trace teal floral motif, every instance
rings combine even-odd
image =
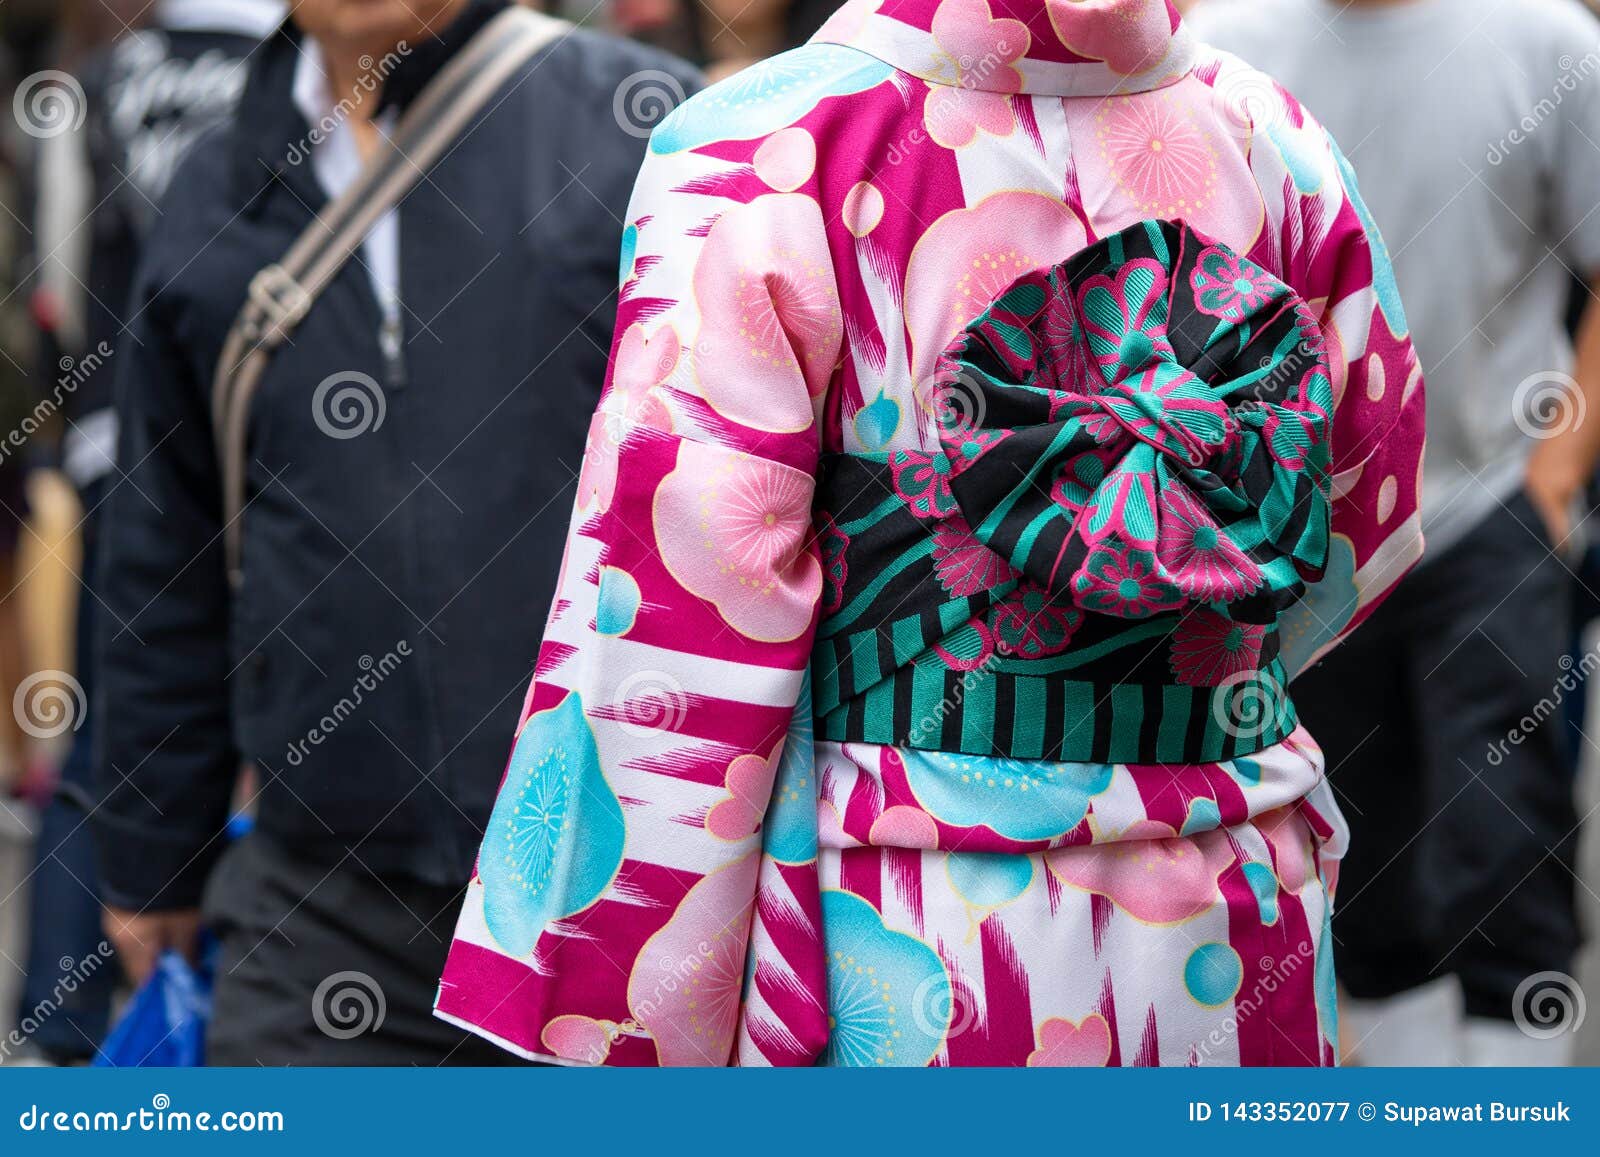
[[[556,707],[530,715],[518,738],[506,779],[488,823],[477,870],[484,887],[484,917],[492,937],[509,954],[522,957],[531,951],[549,924],[586,909],[606,890],[621,864],[626,828],[620,802],[603,774],[594,735],[578,693],[572,692]],[[582,830],[582,848],[573,846],[572,835]]]
[[[815,727],[810,671],[803,676],[801,689],[774,779],[773,790],[763,824],[763,850],[771,858],[784,864],[800,864],[812,861],[817,857],[818,837],[817,817],[818,788],[815,758]]]
[[[887,928],[878,912],[866,901],[849,892],[829,890],[822,893],[822,916],[828,953],[828,1004],[832,1029],[822,1065],[866,1067],[886,1066],[925,1067],[943,1046],[953,1010],[953,994],[947,970],[936,952],[917,938]]]
[[[650,139],[651,152],[669,155],[720,141],[755,139],[795,123],[825,98],[864,92],[892,78],[892,67],[854,48],[815,42],[787,52],[746,68],[684,102],[660,121]]]
[[[1174,354],[1167,332],[1166,271],[1153,259],[1139,259],[1125,263],[1112,278],[1103,275],[1090,279],[1079,298],[1083,330],[1092,359],[1107,383],[1116,384],[1145,370],[1160,359],[1170,364]]]
[[[907,749],[900,752],[912,792],[925,810],[941,822],[960,828],[985,826],[1006,838],[1026,842],[1054,839],[1076,829],[1088,813],[1092,799],[1110,788],[1115,770],[1108,764],[1024,760]]]
[[[1191,279],[1197,306],[1203,313],[1237,323],[1269,304],[1282,293],[1282,285],[1249,260],[1219,247],[1210,247],[1201,254]]]
[[[1354,618],[1359,608],[1360,592],[1355,580],[1356,564],[1353,544],[1347,536],[1335,535],[1329,544],[1326,568],[1321,581],[1310,588],[1302,600],[1281,614],[1279,626],[1284,664],[1291,677],[1304,669],[1322,648],[1333,642]]]
[[[1107,547],[1096,549],[1075,582],[1080,604],[1090,611],[1126,618],[1143,618],[1181,607],[1185,600],[1181,590],[1157,574],[1155,557],[1151,552],[1137,549],[1122,551]]]
[[[916,517],[927,519],[943,519],[956,512],[957,506],[950,484],[951,462],[943,453],[932,455],[913,451],[896,451],[891,458],[893,487]]]
[[[1042,588],[1029,584],[1018,587],[998,604],[993,613],[994,632],[1002,654],[1028,659],[1039,658],[1060,653],[1066,649],[1083,619],[1083,612],[1062,596],[1055,600]]]

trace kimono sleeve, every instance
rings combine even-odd
[[[1285,664],[1293,677],[1324,656],[1365,620],[1423,555],[1419,500],[1424,442],[1424,385],[1386,245],[1360,195],[1353,169],[1331,138],[1307,114],[1298,130],[1281,134],[1295,152],[1296,177],[1288,182],[1282,234],[1287,278],[1312,306],[1325,342],[1334,380],[1330,545],[1325,577],[1281,618]]]
[[[774,192],[742,165],[690,150],[662,156],[652,145],[629,207],[623,246],[618,321],[605,391],[591,425],[557,591],[505,781],[487,829],[439,993],[438,1014],[531,1056],[571,1063],[725,1065],[731,1059],[760,855],[760,829],[811,649],[824,577],[810,527],[821,402],[840,355],[842,324],[821,213],[805,193]]]

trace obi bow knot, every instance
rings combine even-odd
[[[1142,618],[1193,603],[1233,603],[1265,595],[1275,611],[1321,574],[1328,544],[1331,382],[1316,321],[1291,289],[1251,262],[1179,223],[1151,221],[1101,242],[1065,263],[1023,276],[958,336],[942,357],[935,395],[941,449],[930,466],[948,485],[949,501],[976,539],[1058,602],[1122,618]]]

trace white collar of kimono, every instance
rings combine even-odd
[[[905,72],[931,82],[991,92],[1070,96],[1091,96],[1146,91],[1170,84],[1187,74],[1194,60],[1194,40],[1168,0],[848,0],[812,40],[855,47]]]

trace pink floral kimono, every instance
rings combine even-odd
[[[615,1065],[1326,1065],[1337,1059],[1330,905],[1344,832],[1314,739],[1296,724],[1287,680],[1359,623],[1417,559],[1423,387],[1387,257],[1336,145],[1275,82],[1193,40],[1165,0],[850,0],[811,43],[711,87],[657,125],[625,227],[617,336],[606,393],[593,422],[561,577],[517,739],[439,990],[437,1013],[530,1058]]]

